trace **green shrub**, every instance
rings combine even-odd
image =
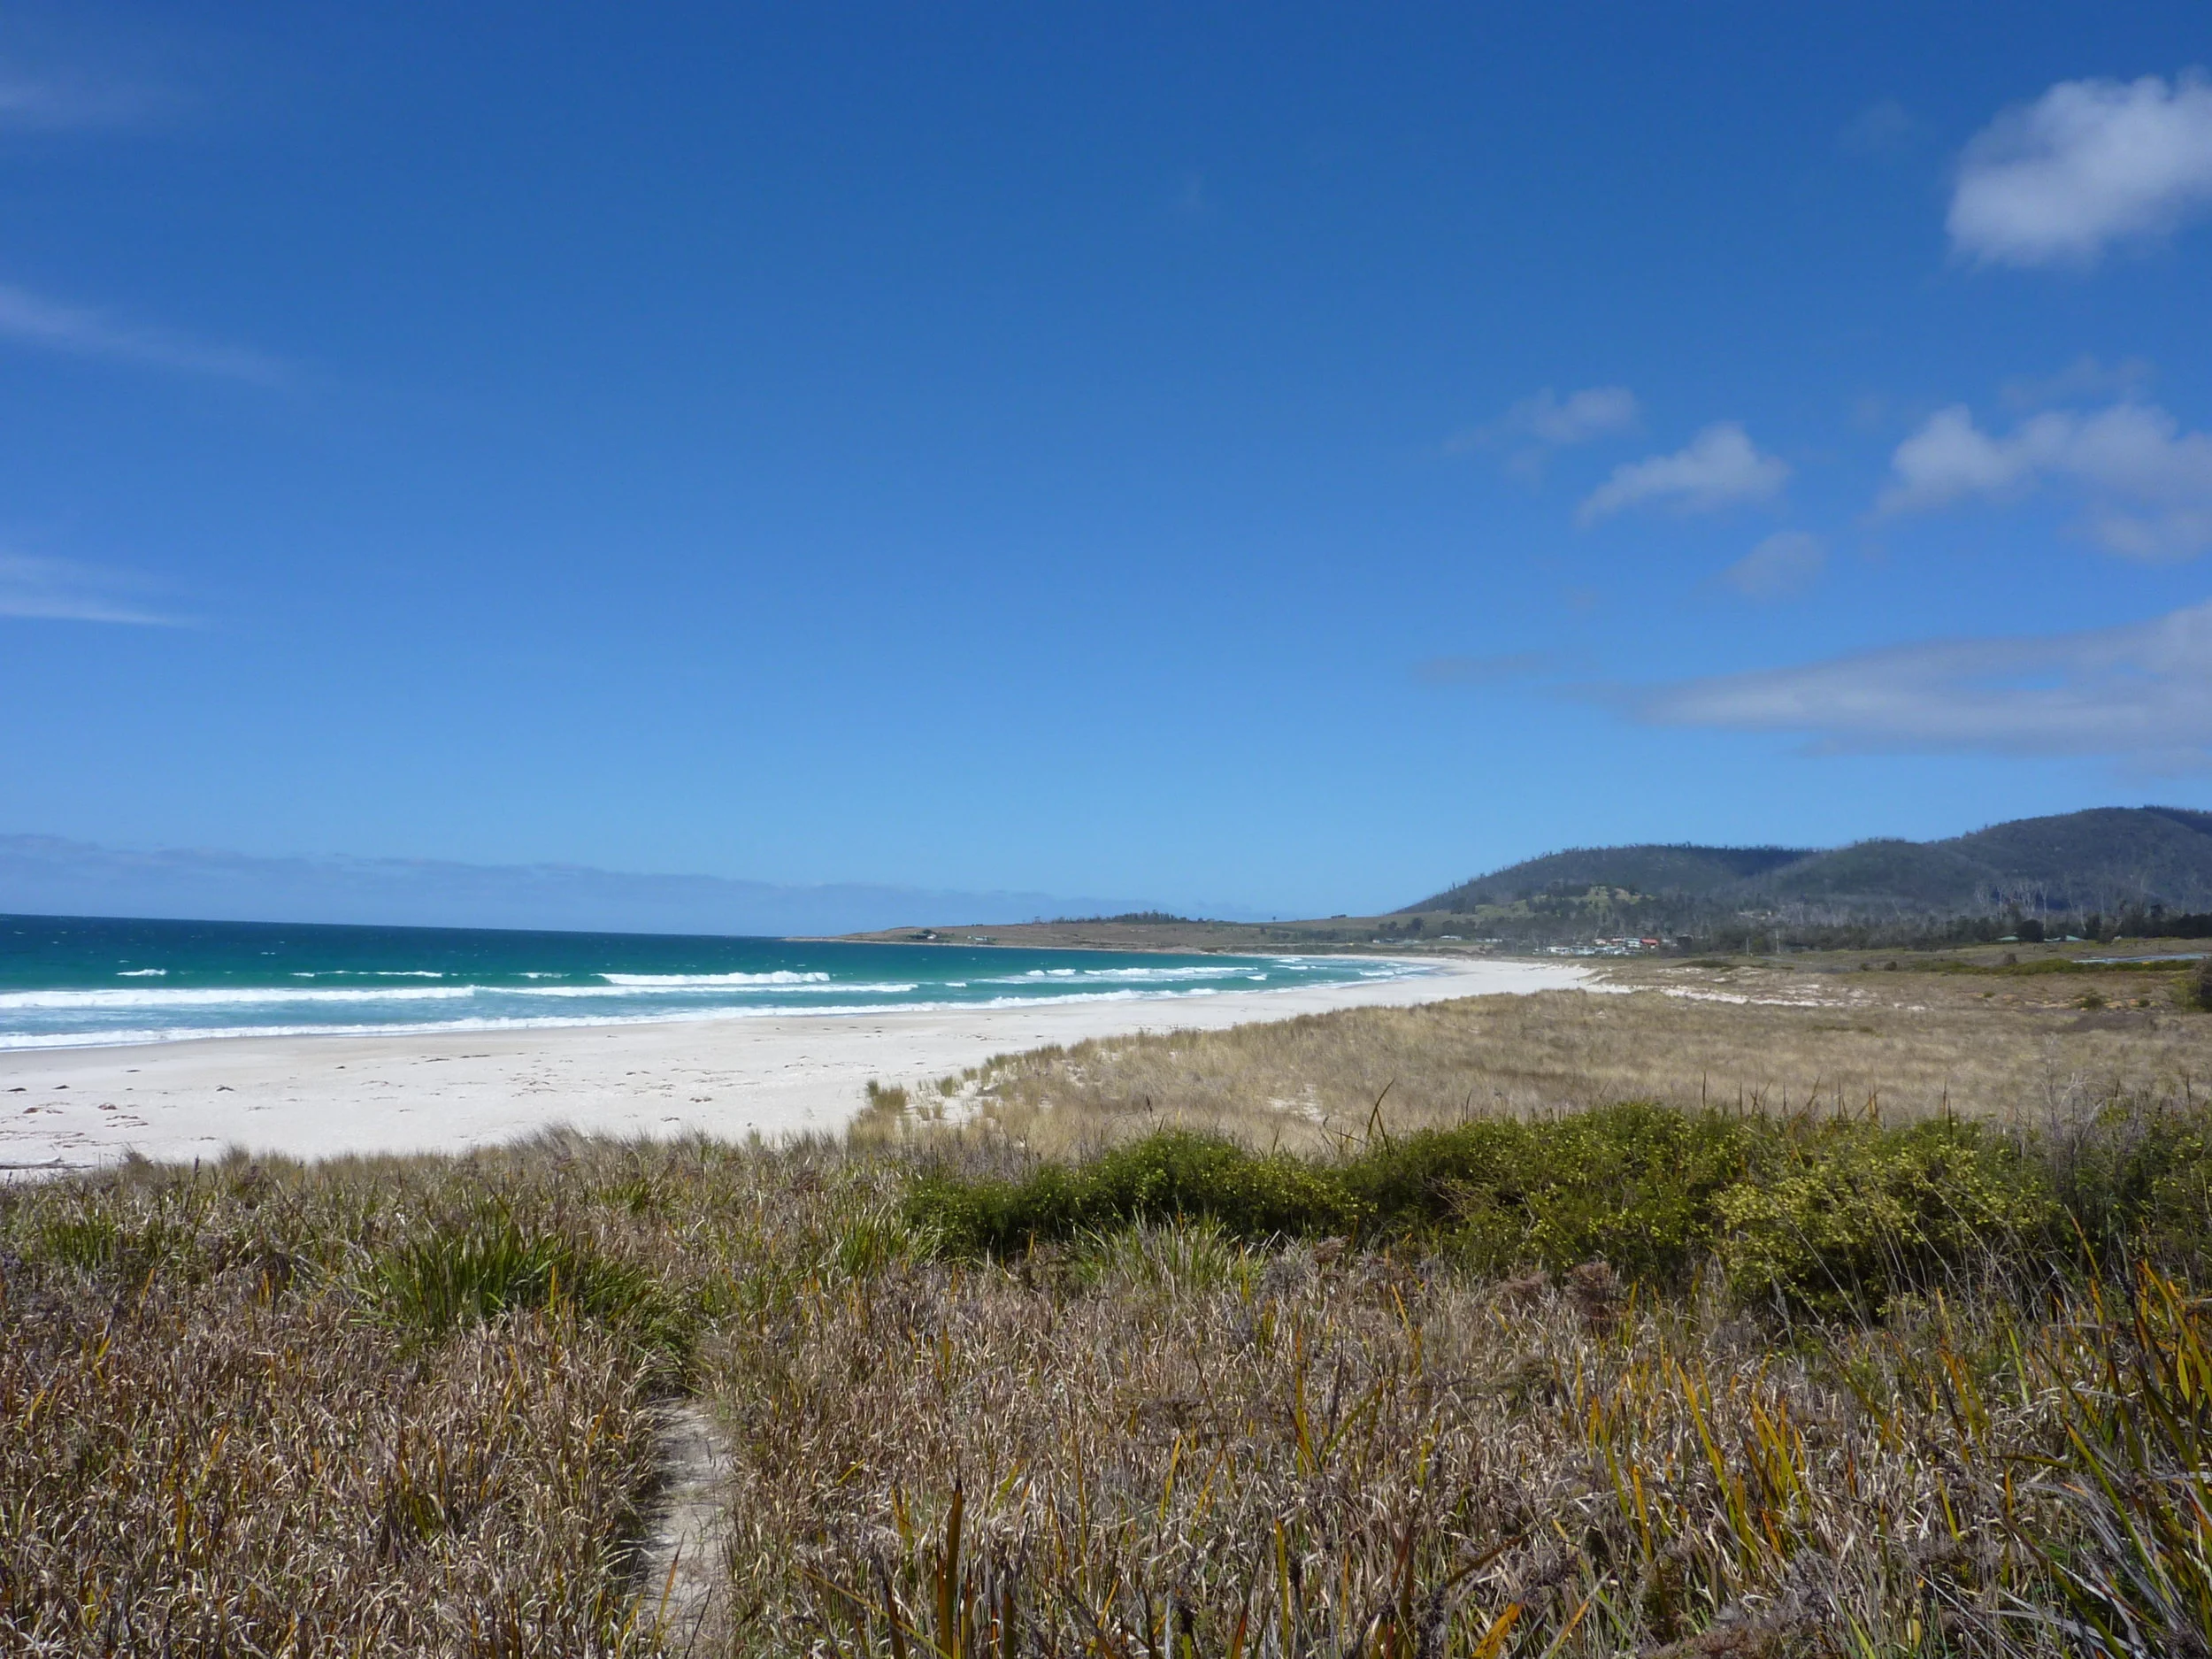
[[[1634,1277],[1655,1279],[1685,1279],[1713,1244],[1717,1195],[1742,1175],[1751,1146],[1763,1127],[1758,1121],[1676,1111],[1647,1103],[1631,1103],[1578,1113],[1551,1123],[1490,1120],[1378,1146],[1342,1168],[1343,1179],[1385,1234],[1417,1237],[1445,1247],[1479,1268],[1496,1271],[1531,1263],[1557,1269],[1599,1258]]]
[[[1640,1102],[1575,1113],[1548,1123],[1498,1118],[1377,1142],[1333,1162],[1253,1153],[1225,1141],[1178,1131],[1155,1134],[1079,1165],[1044,1164],[1022,1179],[964,1177],[941,1166],[919,1174],[908,1193],[907,1221],[953,1256],[1012,1255],[1041,1242],[1083,1237],[1092,1256],[1116,1229],[1176,1225],[1239,1241],[1346,1234],[1369,1246],[1406,1241],[1494,1273],[1529,1264],[1559,1271],[1597,1259],[1632,1279],[1681,1286],[1709,1260],[1719,1259],[1738,1294],[1824,1316],[1879,1307],[1900,1292],[1984,1267],[2078,1262],[2082,1237],[2140,1238],[2154,1229],[2179,1241],[2212,1210],[2212,1149],[2178,1132],[2078,1183],[2075,1198],[2095,1210],[2088,1225],[2055,1192],[2050,1164],[2010,1141],[1954,1121],[1888,1129],[1867,1123],[1687,1113]]]
[[[1927,972],[1953,974],[2014,977],[2037,977],[2068,974],[2170,974],[2184,964],[2171,958],[2135,961],[2101,961],[2058,956],[2040,957],[2021,962],[2016,953],[2009,952],[1997,964],[1955,959],[1939,959],[1924,964]]]
[[[125,1219],[88,1205],[75,1212],[42,1216],[32,1231],[28,1249],[31,1259],[125,1283],[143,1280],[178,1250],[180,1240],[165,1217],[134,1217]]]
[[[908,1254],[912,1243],[911,1234],[896,1212],[872,1205],[850,1215],[839,1227],[829,1254],[829,1263],[837,1273],[850,1279],[872,1278]]]
[[[110,1267],[124,1251],[124,1233],[111,1216],[88,1210],[81,1215],[45,1217],[35,1230],[32,1245],[33,1259],[95,1273]]]
[[[2212,955],[2200,959],[2185,978],[2183,1000],[2190,1006],[2201,1010],[2212,1010]]]
[[[2212,1137],[2205,1113],[2163,1111],[2139,1114],[2114,1108],[2102,1113],[2083,1132],[2041,1150],[2064,1213],[2062,1226],[2098,1260],[2111,1264],[2137,1255],[2169,1271],[2201,1274],[2211,1265],[2207,1245],[2212,1242]]]
[[[442,1226],[411,1239],[377,1262],[373,1280],[385,1321],[434,1343],[457,1331],[514,1311],[558,1308],[595,1321],[640,1350],[668,1359],[679,1358],[690,1343],[690,1313],[643,1269],[608,1259],[577,1241],[552,1233],[526,1233],[504,1213]]]
[[[909,1193],[907,1219],[952,1255],[1017,1253],[1035,1241],[1068,1239],[1079,1230],[1099,1231],[1120,1225],[1205,1217],[1241,1239],[1350,1233],[1362,1218],[1337,1170],[1282,1154],[1256,1155],[1219,1138],[1168,1130],[1111,1150],[1079,1167],[1047,1164],[1024,1180],[968,1178],[939,1170],[924,1171]]]
[[[1118,1228],[1102,1233],[1082,1232],[1073,1239],[1070,1263],[1077,1281],[1094,1286],[1115,1286],[1188,1295],[1208,1294],[1229,1286],[1248,1286],[1256,1282],[1264,1258],[1229,1237],[1212,1220],[1201,1219],[1155,1226]]]
[[[1816,1314],[1840,1314],[1859,1307],[1878,1309],[1895,1294],[1950,1271],[2016,1261],[2023,1246],[2047,1235],[2059,1213],[2042,1172],[2025,1163],[2013,1147],[1956,1121],[1939,1121],[1897,1130],[1839,1123],[1791,1140],[1778,1164],[1717,1194],[1717,1208],[1725,1226],[1721,1248],[1733,1289],[1748,1299],[1775,1298]]]

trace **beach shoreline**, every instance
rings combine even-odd
[[[992,1056],[1150,1030],[1211,1029],[1359,1006],[1406,1006],[1460,997],[1587,986],[1590,971],[1560,964],[1402,958],[1418,971],[1397,979],[1206,995],[892,1010],[856,1015],[777,1015],[520,1029],[204,1038],[159,1043],[0,1051],[0,1179],[100,1168],[134,1152],[161,1163],[213,1158],[231,1148],[311,1159],[359,1154],[453,1152],[504,1143],[557,1126],[611,1136],[769,1138],[841,1132],[864,1103],[868,1081],[915,1087],[976,1064]]]

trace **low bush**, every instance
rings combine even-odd
[[[1715,1209],[1722,1225],[1714,1242],[1736,1294],[1747,1299],[1774,1299],[1817,1314],[1882,1308],[1893,1294],[1959,1271],[2011,1264],[2051,1236],[2059,1212],[2045,1171],[2022,1157],[2014,1145],[1956,1121],[1935,1121],[1900,1130],[1843,1124],[1787,1144],[1758,1171],[1716,1195]]]
[[[1043,1163],[1018,1179],[926,1167],[909,1187],[906,1220],[941,1251],[959,1257],[1003,1256],[1117,1226],[1202,1221],[1244,1242],[1344,1236],[1371,1248],[1408,1243],[1484,1273],[1534,1266],[1558,1271],[1594,1259],[1645,1284],[1683,1288],[1709,1260],[1719,1263],[1738,1296],[1822,1316],[1881,1309],[1893,1296],[1965,1273],[2021,1269],[2045,1275],[2135,1253],[2184,1271],[2199,1266],[2212,1221],[2212,1121],[2204,1114],[2105,1115],[2057,1141],[1947,1118],[1894,1128],[1857,1120],[1765,1118],[1623,1104],[1534,1122],[1497,1118],[1370,1143],[1334,1160],[1254,1153],[1227,1141],[1178,1130],[1159,1133],[1081,1164]]]
[[[1221,1138],[1166,1130],[1111,1150],[1082,1165],[1045,1164],[1023,1179],[966,1176],[941,1168],[924,1170],[908,1195],[907,1219],[949,1254],[974,1256],[1017,1252],[1033,1241],[1064,1240],[1081,1231],[1203,1217],[1241,1239],[1325,1235],[1356,1231],[1363,1218],[1360,1204],[1336,1168],[1284,1154],[1257,1155]]]
[[[1481,1271],[1503,1271],[1527,1263],[1563,1268],[1597,1257],[1640,1279],[1679,1281],[1713,1245],[1717,1195],[1740,1178],[1765,1127],[1763,1121],[1709,1113],[1686,1114],[1648,1104],[1624,1104],[1537,1123],[1498,1118],[1373,1144],[1334,1171],[1356,1199],[1370,1232],[1382,1238],[1407,1238],[1445,1250]]]
[[[2155,957],[2137,961],[2056,956],[2039,957],[2023,962],[2009,951],[2000,964],[1957,959],[1937,959],[1924,964],[1925,971],[1937,973],[2032,978],[2062,974],[2170,974],[2190,965],[2186,961],[2170,957]]]

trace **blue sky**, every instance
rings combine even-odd
[[[2202,6],[917,7],[104,7],[0,12],[0,826],[124,847],[587,864],[769,880],[1106,893],[1280,914],[1376,908],[1555,846],[1640,839],[1832,843],[2117,802],[2212,803],[2212,12]]]

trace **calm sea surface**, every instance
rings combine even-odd
[[[1171,999],[1399,976],[1414,969],[1367,958],[1233,957],[930,945],[821,943],[769,939],[0,916],[0,1049],[147,1042],[217,1035],[496,1029],[768,1014],[852,1015],[902,1009],[1106,1000]]]

